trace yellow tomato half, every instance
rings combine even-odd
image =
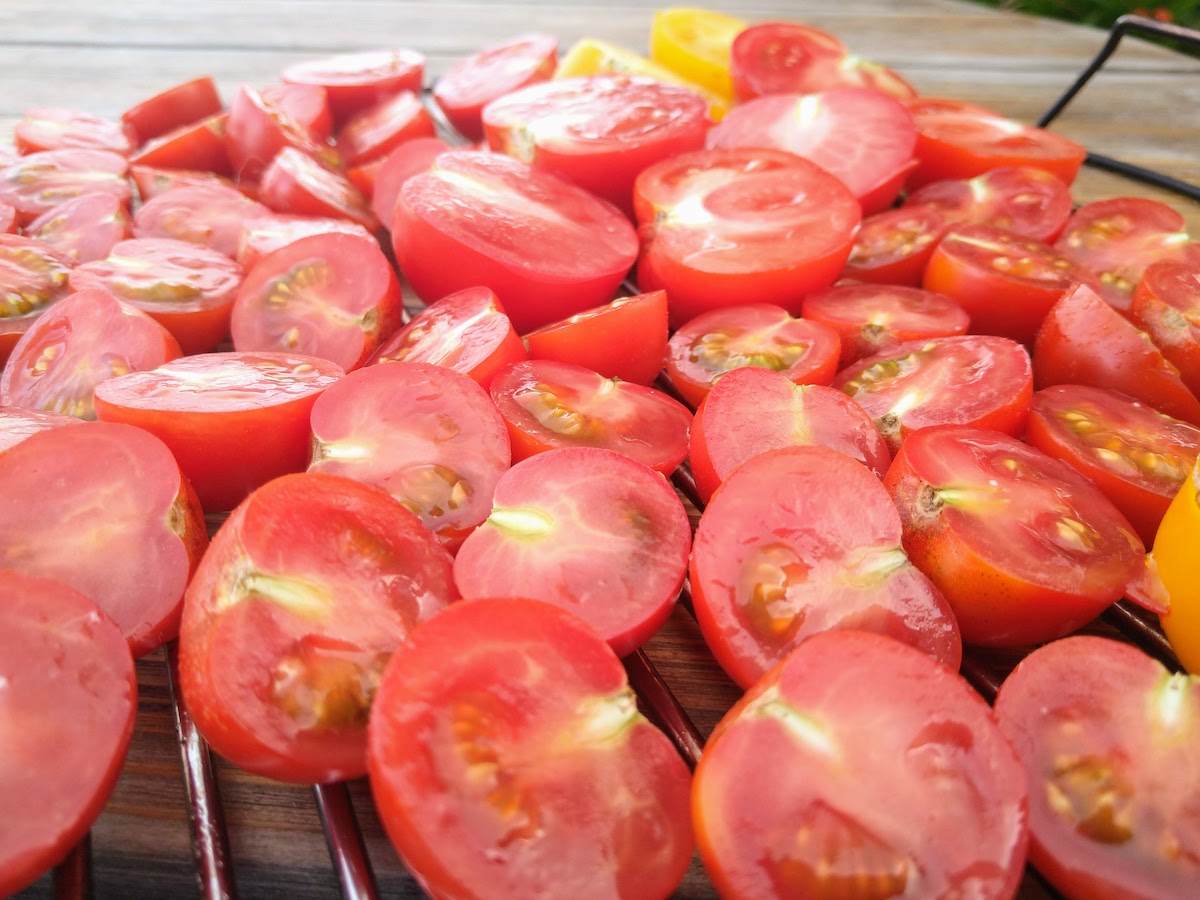
[[[672,70],[729,101],[734,97],[730,73],[730,48],[734,38],[749,24],[743,20],[721,13],[704,9],[670,8],[655,13],[650,34],[650,55],[652,60]]]
[[[1153,551],[1159,574],[1170,596],[1170,612],[1161,619],[1163,630],[1184,667],[1191,673],[1200,673],[1200,460],[1198,462],[1169,507],[1156,534]]]

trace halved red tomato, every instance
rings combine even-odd
[[[1133,295],[1131,314],[1134,322],[1147,333],[1166,358],[1179,370],[1181,379],[1193,394],[1200,396],[1200,264],[1165,260],[1148,265]]]
[[[530,360],[509,365],[499,371],[490,386],[492,398],[508,425],[514,462],[555,448],[594,447],[613,450],[669,476],[687,455],[688,431],[692,417],[688,409],[664,393],[642,385],[609,379],[579,365],[549,360]]]
[[[630,654],[657,632],[674,607],[686,570],[692,531],[682,503],[662,475],[622,454],[592,446],[551,450],[515,464],[497,483],[490,515],[463,543],[454,562],[455,581],[465,598],[521,596],[547,601],[584,619],[621,657]]]
[[[15,209],[18,224],[25,225],[62,203],[86,193],[103,192],[112,194],[127,206],[132,196],[132,189],[126,176],[130,162],[121,155],[107,151],[82,149],[61,149],[28,154],[0,168],[0,200]]]
[[[215,81],[211,76],[202,76],[171,87],[144,100],[124,111],[121,116],[121,121],[135,132],[139,143],[143,144],[176,129],[220,113],[222,105]]]
[[[199,185],[222,185],[228,187],[238,187],[231,179],[210,171],[183,169],[170,169],[140,164],[135,164],[130,167],[129,175],[137,189],[138,196],[143,203],[167,191],[180,187]]]
[[[235,257],[244,270],[249,271],[266,255],[300,239],[318,234],[335,233],[351,234],[367,239],[373,239],[373,235],[359,224],[340,218],[301,216],[270,212],[243,220]]]
[[[1030,785],[1030,860],[1044,877],[1067,897],[1188,897],[1200,875],[1200,811],[1193,800],[1200,789],[1200,680],[1167,671],[1161,664],[1133,646],[1100,637],[1078,636],[1060,639],[1027,655],[1003,684],[994,706],[998,721],[1025,766]]]
[[[15,233],[18,229],[16,218],[16,211],[10,204],[6,203],[0,202],[0,234]]]
[[[1041,242],[1052,243],[1063,230],[1071,213],[1072,203],[1068,186],[1060,178],[1045,170],[1029,166],[1000,166],[968,179],[950,179],[932,182],[909,194],[905,201],[905,206],[937,208],[950,224],[984,224]]]
[[[231,101],[225,129],[225,141],[234,173],[240,180],[257,181],[276,156],[285,148],[291,147],[303,154],[335,165],[338,157],[332,147],[314,137],[307,128],[285,110],[278,97],[273,103],[262,93],[244,84],[238,88]]]
[[[875,283],[914,286],[920,286],[929,257],[947,228],[944,216],[932,207],[904,206],[898,209],[884,211],[865,218],[858,232],[842,275],[846,278]]]
[[[137,238],[168,238],[207,247],[231,258],[237,255],[243,224],[248,219],[271,214],[268,207],[251,199],[232,186],[215,183],[181,186],[164,192],[144,202],[133,218],[133,232]]]
[[[366,725],[371,704],[388,658],[414,627],[456,598],[449,557],[417,519],[380,489],[332,475],[305,473],[276,478],[250,495],[221,527],[187,591],[179,644],[182,699],[201,733],[216,751],[247,771],[291,782],[327,782],[360,776],[366,772]]]
[[[261,95],[267,104],[279,110],[298,124],[301,129],[320,144],[331,139],[334,133],[332,112],[329,107],[328,92],[321,85],[280,83],[264,87]]]
[[[0,454],[26,438],[41,431],[66,425],[79,423],[81,420],[73,416],[41,410],[36,410],[13,406],[0,406]]]
[[[318,85],[325,88],[335,125],[341,125],[357,113],[401,91],[421,92],[423,85],[425,59],[424,55],[408,48],[358,51],[305,61],[288,66],[280,74],[284,83]]]
[[[0,793],[6,799],[0,811],[0,896],[14,895],[62,860],[87,832],[104,807],[120,773],[132,737],[137,706],[137,680],[129,650],[119,627],[85,595],[58,582],[0,569],[0,696],[0,726],[5,734],[5,750],[0,759]]]
[[[940,588],[954,609],[965,643],[997,647],[1020,647],[1062,636],[1088,622],[1123,595],[1128,584],[1143,570],[1145,549],[1132,527],[1097,487],[1066,464],[999,432],[957,425],[918,429],[901,447],[884,479],[904,522],[904,547],[913,561]]]
[[[372,231],[379,227],[368,200],[344,175],[328,168],[306,153],[293,147],[285,147],[275,157],[262,174],[258,195],[266,206],[278,212],[314,216],[346,218]]]
[[[358,114],[347,122],[338,133],[336,141],[339,154],[345,166],[359,166],[385,155],[400,144],[417,137],[434,137],[434,121],[417,95],[405,90]]]
[[[222,112],[189,124],[183,125],[152,140],[139,149],[131,158],[131,164],[170,169],[209,171],[222,176],[230,176],[236,172],[227,147],[226,130],[229,114]]]
[[[373,795],[388,835],[408,868],[432,895],[509,897],[580,896],[601,892],[634,900],[668,897],[683,877],[694,851],[688,811],[689,772],[670,742],[642,716],[618,658],[580,619],[552,606],[527,599],[494,599],[456,604],[416,629],[387,666],[370,717],[368,761]]]
[[[59,107],[34,107],[26,109],[22,118],[13,128],[14,143],[22,154],[69,148],[109,151],[128,157],[135,147],[137,138],[124,123],[81,111]]]
[[[984,701],[961,677],[919,651],[883,636],[855,631],[834,631],[809,638],[727,712],[710,739],[695,774],[692,805],[701,858],[722,898],[796,897],[915,898],[969,896],[989,900],[1014,897],[1021,881],[1028,839],[1026,775]]]
[[[371,196],[371,207],[382,226],[390,231],[397,198],[402,185],[409,177],[428,170],[441,153],[451,149],[449,144],[437,137],[413,138],[402,144],[387,155],[381,163],[375,177],[374,187]]]
[[[101,192],[85,194],[57,206],[36,219],[26,227],[26,235],[48,245],[76,262],[89,262],[106,257],[117,243],[131,237],[131,225],[126,206],[114,195]]]
[[[47,245],[32,238],[11,234],[2,234],[0,238],[0,365],[4,364],[21,336],[44,311],[69,292],[69,277],[74,261]]]

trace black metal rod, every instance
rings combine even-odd
[[[347,787],[344,783],[314,785],[315,797],[331,858],[337,874],[343,895],[348,900],[376,900],[379,896],[373,872]]]
[[[660,674],[643,652],[639,650],[623,659],[631,684],[647,705],[656,722],[669,736],[690,768],[694,769],[699,761],[704,742],[703,737]]]

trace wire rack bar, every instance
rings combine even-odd
[[[344,783],[314,785],[314,793],[331,858],[341,887],[342,895],[349,900],[377,900],[379,895],[374,875],[347,787]]]
[[[698,764],[704,743],[703,737],[656,668],[643,651],[638,650],[623,660],[631,684],[647,705],[657,724],[671,739],[689,767],[693,769]]]
[[[90,832],[75,846],[64,860],[55,868],[53,878],[55,900],[90,900],[95,895],[92,876],[92,845]]]

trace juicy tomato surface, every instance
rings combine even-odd
[[[722,898],[838,897],[923,898],[962,895],[998,900],[1014,896],[1020,883],[1028,840],[1027,786],[1024,770],[981,697],[953,671],[916,650],[877,634],[836,630],[807,639],[728,712],[711,737],[695,773],[691,803],[701,858]]]
[[[651,24],[649,41],[651,59],[727,100],[734,98],[730,69],[731,47],[738,34],[749,24],[740,18],[712,10],[680,8],[657,9]]]
[[[26,438],[41,431],[72,424],[78,424],[81,420],[73,416],[41,410],[28,409],[20,407],[0,405],[0,455]]]
[[[401,91],[421,92],[423,85],[425,58],[421,53],[405,48],[358,51],[305,61],[288,66],[280,73],[283,83],[317,85],[325,89],[335,124],[343,123],[359,112]]]
[[[532,360],[511,364],[498,372],[490,387],[492,398],[509,428],[514,462],[554,448],[581,447],[605,448],[626,455],[668,476],[687,455],[688,435],[692,417],[690,410],[666,394],[643,385],[607,378],[582,366],[550,360]]]
[[[129,174],[137,190],[138,197],[143,203],[158,195],[174,188],[199,184],[218,184],[229,187],[238,187],[233,180],[215,172],[190,169],[171,169],[141,164],[134,164],[130,166]]]
[[[346,123],[337,135],[337,150],[346,166],[358,166],[385,155],[397,146],[411,139],[434,136],[434,123],[418,96],[406,90],[360,113]]]
[[[348,219],[371,231],[376,230],[379,226],[366,196],[344,175],[327,167],[310,155],[294,147],[284,147],[262,173],[258,196],[266,206],[278,212],[314,216],[326,216]]]
[[[1200,461],[1198,461],[1170,504],[1157,532],[1153,546],[1153,557],[1160,577],[1170,597],[1168,613],[1160,618],[1162,627],[1182,665],[1192,674],[1200,674],[1200,555],[1195,552],[1200,535]]]
[[[411,176],[428,170],[441,153],[451,149],[450,145],[438,137],[413,139],[402,144],[387,155],[380,164],[376,174],[371,199],[371,208],[383,227],[390,230],[397,198],[404,182]]]
[[[310,470],[340,475],[380,486],[416,515],[441,542],[453,550],[490,513],[494,486],[511,462],[508,430],[486,391],[467,376],[448,368],[422,363],[408,362],[393,365],[373,366],[351,373],[330,387],[316,400],[310,417],[313,436]]]
[[[455,581],[464,597],[526,596],[555,604],[583,618],[621,657],[633,652],[655,634],[672,611],[686,571],[691,532],[684,506],[663,477],[642,464],[607,449],[583,447],[551,450],[515,464],[497,483],[490,515],[463,543],[455,559]]]
[[[0,896],[15,894],[64,858],[99,816],[121,771],[132,736],[137,705],[137,681],[130,652],[119,627],[85,595],[57,581],[33,577],[5,569],[0,571],[0,690],[4,691],[0,722],[5,734],[5,751],[0,757],[0,791],[6,799],[0,812]]]
[[[856,237],[842,275],[854,280],[897,285],[920,286],[930,256],[947,228],[945,217],[934,207],[907,206],[878,213],[864,219]]]
[[[986,224],[1037,241],[1052,242],[1060,235],[1071,213],[1072,203],[1068,186],[1058,177],[1042,169],[1026,166],[1000,166],[969,179],[953,179],[931,182],[905,197],[905,206],[935,207],[952,224]]]
[[[163,192],[143,202],[133,219],[133,234],[139,238],[167,238],[184,241],[206,247],[231,258],[236,257],[243,225],[246,220],[271,214],[268,207],[251,199],[232,186],[220,184],[185,185]]]
[[[221,527],[187,591],[179,645],[182,697],[199,730],[216,751],[249,772],[292,782],[326,782],[356,777],[366,773],[366,728],[371,702],[391,653],[415,626],[455,599],[450,558],[413,514],[376,487],[332,475],[305,473],[276,478],[250,495]]]
[[[116,196],[104,193],[91,193],[66,201],[29,223],[25,230],[26,235],[48,245],[76,262],[89,262],[106,257],[117,243],[132,236],[130,219],[125,206]]]
[[[309,457],[311,408],[320,394],[345,374],[337,364],[315,357],[277,353],[233,352],[185,356],[147,372],[133,372],[99,384],[95,394],[96,414],[102,420],[128,423],[156,435],[169,447],[198,494],[206,512],[230,510],[253,489],[278,476],[305,470]]]
[[[1030,860],[1042,875],[1067,897],[1161,898],[1189,896],[1200,875],[1200,812],[1193,800],[1200,789],[1200,684],[1195,677],[1169,673],[1161,664],[1133,646],[1096,636],[1074,636],[1055,641],[1030,653],[1003,683],[995,704],[996,718],[1025,766],[1029,783]]]
[[[127,206],[133,193],[126,175],[130,161],[118,154],[109,151],[80,149],[64,149],[27,154],[0,168],[0,200],[15,209],[18,224],[23,226],[62,203],[86,193],[101,191],[114,195]]]
[[[46,310],[70,292],[69,279],[74,262],[71,258],[33,238],[12,234],[0,235],[0,366],[6,361],[19,339]]]
[[[142,144],[178,128],[218,114],[222,111],[222,104],[214,78],[206,75],[189,80],[157,93],[127,109],[121,115],[121,121],[133,131],[138,140]]]
[[[277,96],[273,98],[243,83],[236,91],[230,104],[225,130],[225,142],[234,173],[240,180],[257,181],[280,152],[290,147],[305,155],[315,158],[322,158],[332,164],[337,162],[337,155],[328,144],[317,139],[304,124],[288,113],[281,98]]]
[[[229,117],[229,112],[222,112],[189,124],[183,125],[152,140],[139,149],[130,159],[131,164],[168,169],[207,171],[223,176],[235,175],[235,169],[226,140],[226,128]]]
[[[68,428],[54,428],[34,434],[0,455],[0,563],[27,574],[60,580],[92,598],[121,628],[135,657],[148,653],[176,635],[184,588],[207,544],[203,511],[170,451],[159,439],[141,429],[121,424],[87,422]]]
[[[1164,260],[1148,266],[1133,295],[1131,313],[1133,321],[1146,332],[1168,360],[1179,370],[1181,379],[1194,395],[1200,396],[1200,265]]]
[[[15,146],[24,154],[61,149],[86,149],[112,152],[127,157],[134,150],[136,138],[123,123],[82,111],[59,107],[32,107],[25,110],[24,115],[13,128]]]
[[[670,895],[682,878],[694,851],[688,811],[689,771],[666,737],[643,717],[618,659],[584,622],[566,612],[533,600],[504,598],[457,603],[416,629],[387,666],[371,715],[368,754],[372,792],[385,828],[408,868],[434,897],[521,898],[551,895],[652,900]]]
[[[267,213],[263,215],[242,220],[235,258],[245,271],[249,271],[267,254],[302,238],[317,234],[334,233],[344,233],[356,235],[365,239],[372,239],[373,235],[361,225],[341,218],[302,216],[281,213]]]
[[[1096,486],[1066,464],[999,432],[950,424],[915,431],[899,450],[884,480],[904,521],[904,546],[911,559],[940,588],[954,609],[965,643],[999,647],[1021,647],[1062,636],[1088,622],[1123,595],[1127,585],[1144,567],[1144,546],[1127,521]]]
[[[826,446],[861,462],[881,480],[892,460],[885,441],[865,411],[841,391],[819,385],[797,385],[780,372],[757,367],[743,367],[723,374],[697,409],[690,432],[689,463],[701,498],[707,502],[718,487],[740,464],[767,450],[800,445]]]
[[[748,689],[803,641],[824,631],[847,628],[883,634],[914,646],[955,670],[961,661],[962,646],[954,616],[938,589],[911,564],[901,546],[901,519],[877,476],[853,458],[826,447],[794,446],[763,452],[741,465],[722,483],[703,512],[693,545],[689,574],[696,617],[709,648],[733,681]]]

